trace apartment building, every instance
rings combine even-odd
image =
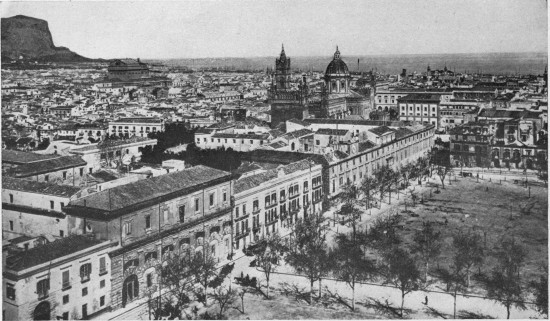
[[[165,131],[165,125],[164,120],[156,118],[148,117],[138,117],[134,118],[121,118],[115,121],[109,122],[108,131],[110,136],[116,136],[128,138],[134,136],[143,137],[147,138],[149,133],[160,132]]]
[[[244,176],[235,181],[234,191],[235,205],[233,211],[234,233],[234,249],[244,249],[247,245],[255,242],[264,237],[274,233],[278,233],[283,236],[291,232],[292,227],[298,219],[303,218],[308,215],[322,211],[323,192],[322,187],[322,165],[311,160],[305,159],[256,174]]]
[[[436,130],[439,126],[439,106],[441,99],[441,95],[429,94],[410,94],[400,98],[398,100],[399,119],[402,121],[411,121],[423,124],[431,124],[436,126]]]
[[[64,185],[79,186],[84,176],[87,163],[84,159],[79,156],[41,155],[36,153],[7,150],[2,150],[2,162],[3,172],[8,176],[41,182],[49,182]]]
[[[232,253],[231,196],[233,192],[232,174],[203,166],[196,166],[181,171],[138,181],[92,194],[70,202],[64,211],[71,216],[71,225],[82,234],[93,234],[97,240],[109,240],[119,243],[110,253],[112,282],[111,298],[113,307],[117,308],[144,296],[152,287],[157,277],[155,267],[166,255],[190,249],[209,253],[219,261],[226,259]]]
[[[69,235],[70,229],[67,218],[63,211],[64,206],[69,204],[71,199],[75,199],[81,195],[80,188],[76,187],[7,177],[3,177],[2,186],[2,226],[3,234],[5,239],[12,239],[21,236],[30,236],[34,237],[44,235],[48,235],[61,238]]]
[[[22,251],[14,251],[4,253],[5,257],[3,270],[3,320],[64,320],[87,319],[102,312],[110,306],[110,294],[111,283],[109,250],[113,244],[109,241],[101,241],[85,236],[70,236],[50,243]]]

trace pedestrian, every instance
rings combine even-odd
[[[429,297],[425,296],[425,300],[424,305],[426,305],[427,307],[428,303],[428,298]]]

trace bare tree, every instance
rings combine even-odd
[[[313,304],[313,286],[315,281],[319,281],[319,297],[321,297],[321,278],[329,273],[330,266],[328,256],[328,250],[326,240],[326,229],[323,224],[324,219],[322,215],[311,215],[306,218],[297,222],[294,232],[294,237],[289,248],[289,250],[285,257],[286,262],[298,272],[304,273],[310,282],[310,295],[309,304]]]
[[[413,256],[405,249],[400,247],[396,247],[385,257],[385,268],[380,269],[382,275],[384,276],[386,284],[392,284],[401,291],[401,317],[404,318],[404,308],[405,296],[411,292],[419,289],[421,279],[419,270]]]
[[[267,285],[266,287],[267,289],[265,296],[269,300],[269,289],[270,277],[272,273],[276,270],[280,263],[280,259],[282,258],[283,254],[286,250],[280,237],[276,232],[268,237],[260,240],[258,244],[253,251],[256,258],[257,266],[260,267],[265,277]]]
[[[455,250],[452,264],[447,268],[441,267],[436,270],[436,274],[438,278],[447,284],[445,291],[449,293],[453,296],[454,301],[453,308],[453,318],[456,319],[457,313],[456,305],[457,301],[457,294],[467,288],[467,280],[466,267],[459,252]]]
[[[429,263],[435,260],[440,255],[441,251],[441,232],[435,230],[433,224],[430,222],[422,222],[422,229],[415,232],[413,236],[413,244],[411,249],[413,253],[418,255],[424,264],[425,266],[425,282],[429,281],[428,280],[429,268]]]
[[[147,289],[146,293],[149,299],[149,310],[152,315],[153,319],[159,319],[163,316],[180,317],[183,310],[188,307],[191,301],[190,294],[194,292],[194,281],[189,265],[185,264],[184,255],[169,255],[166,259],[164,264],[157,264],[156,268],[157,274],[156,279],[151,279],[154,283]],[[164,294],[160,297],[160,287],[164,290]]]
[[[344,281],[352,289],[352,300],[350,310],[355,311],[355,291],[357,282],[372,279],[376,273],[376,266],[372,261],[366,258],[364,251],[360,243],[355,240],[355,236],[353,235],[340,234],[337,237],[335,248],[331,252],[331,260],[334,260],[333,273],[337,278]]]
[[[340,197],[342,201],[342,204],[340,208],[336,213],[346,218],[346,222],[351,226],[355,236],[356,232],[358,223],[361,218],[361,211],[357,208],[358,202],[359,190],[356,186],[352,184],[348,184],[343,187],[343,191],[341,192]]]
[[[370,203],[372,195],[371,195],[373,190],[376,189],[377,185],[376,179],[371,176],[365,176],[365,177],[361,183],[360,189],[363,193],[365,197],[365,201],[364,202],[367,210],[370,208]]]
[[[500,246],[496,253],[497,265],[493,270],[490,276],[485,282],[485,286],[489,297],[505,306],[507,311],[507,319],[510,319],[510,310],[512,306],[522,310],[526,309],[524,302],[524,295],[521,282],[521,275],[520,271],[526,257],[526,251],[524,247],[520,245],[513,239],[504,238],[500,243]]]
[[[227,306],[233,304],[237,299],[237,291],[233,289],[227,288],[223,286],[218,286],[220,287],[215,288],[213,292],[209,296],[219,305],[220,309],[218,316],[219,320],[223,318],[223,313]],[[244,312],[244,307],[243,310]]]
[[[533,281],[530,282],[530,286],[534,293],[535,303],[538,312],[548,317],[548,267],[547,265],[543,267],[543,274],[540,275],[539,280]]]
[[[218,276],[218,272],[216,266],[217,262],[215,259],[205,248],[204,253],[202,252],[191,253],[183,257],[182,264],[186,266],[193,281],[200,284],[203,288],[195,292],[196,297],[206,305],[207,305],[208,301],[207,291],[212,282],[216,280]]]
[[[470,277],[473,266],[481,266],[485,258],[485,251],[484,251],[482,238],[479,234],[469,231],[471,232],[460,232],[454,235],[453,240],[453,246],[455,250],[455,260],[460,261],[464,266],[467,279],[467,287],[470,287]]]

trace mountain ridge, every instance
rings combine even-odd
[[[53,40],[48,24],[46,20],[36,18],[23,15],[17,15],[6,18],[1,18],[1,39],[2,43],[1,50],[1,55],[3,60],[17,60],[21,58],[28,60],[36,60],[46,62],[90,62],[94,60],[84,57],[72,51],[68,48],[60,46],[58,47],[54,45]]]

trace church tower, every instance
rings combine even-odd
[[[305,77],[297,88],[292,88],[291,83],[290,58],[287,57],[283,45],[279,58],[275,58],[275,71],[273,75],[270,89],[268,91],[268,99],[271,109],[271,127],[275,128],[288,120],[295,118],[301,120],[308,117],[308,103],[309,91]]]
[[[276,69],[274,79],[275,84],[275,89],[280,90],[285,90],[290,88],[290,76],[291,78],[290,70],[290,66],[291,62],[290,58],[287,58],[285,52],[283,44],[281,49],[280,57],[276,59]]]

